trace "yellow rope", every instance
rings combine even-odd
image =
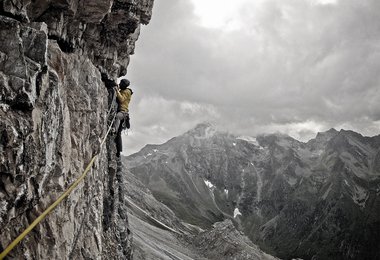
[[[91,160],[80,177],[52,204],[36,219],[10,244],[8,246],[0,255],[0,260],[1,260],[8,255],[11,250],[20,242],[24,239],[27,234],[38,224],[64,199],[71,193],[86,176],[95,161],[96,158],[100,152],[103,145],[112,127],[113,122],[115,118],[115,116],[114,116],[105,136],[102,141],[100,145],[99,153],[93,156]]]

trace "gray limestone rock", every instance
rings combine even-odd
[[[120,186],[113,139],[109,139],[100,151],[100,142],[106,132],[109,119],[107,114],[110,97],[105,82],[125,73],[139,33],[140,24],[149,22],[153,1],[99,1],[67,0],[61,1],[39,0],[1,0],[0,5],[0,212],[0,248],[4,248],[14,239],[79,177],[94,154],[100,153],[84,182],[43,221],[11,252],[10,257],[19,259],[128,259],[132,257],[131,240],[125,206],[120,198]]]

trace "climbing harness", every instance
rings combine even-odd
[[[4,259],[16,245],[20,242],[32,231],[34,227],[38,224],[57,206],[67,197],[68,197],[73,190],[78,186],[80,182],[84,179],[94,163],[97,157],[100,153],[103,146],[108,136],[111,129],[116,116],[116,112],[114,115],[109,126],[105,135],[100,144],[99,152],[95,155],[92,158],[82,174],[59,198],[53,203],[38,217],[10,244],[6,247],[4,251],[0,255],[0,260]],[[113,97],[111,105],[107,113],[107,119],[112,111],[116,95],[113,94]]]
[[[122,112],[124,117],[122,123],[122,128],[123,130],[130,129],[130,117],[128,112]]]
[[[122,131],[122,134],[126,134],[124,135],[127,136],[129,135],[129,129],[126,129]]]

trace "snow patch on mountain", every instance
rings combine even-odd
[[[235,208],[234,211],[234,217],[235,219],[238,215],[242,216],[242,214],[238,208]]]
[[[215,188],[215,184],[214,186],[209,180],[204,180],[204,182],[209,189],[214,189]]]
[[[256,138],[255,137],[247,136],[240,136],[235,139],[246,141],[248,142],[256,145],[259,146],[259,143],[258,143]]]

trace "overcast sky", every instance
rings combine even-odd
[[[283,132],[303,141],[310,139],[319,131],[325,131],[332,127],[338,129],[351,129],[370,136],[380,134],[380,0],[155,0],[152,20],[148,26],[143,26],[134,54],[131,59],[127,76],[131,81],[134,91],[130,109],[132,128],[124,138],[126,155],[135,152],[148,143],[161,143],[190,129],[200,122],[208,121],[231,133],[254,136],[261,133]]]

